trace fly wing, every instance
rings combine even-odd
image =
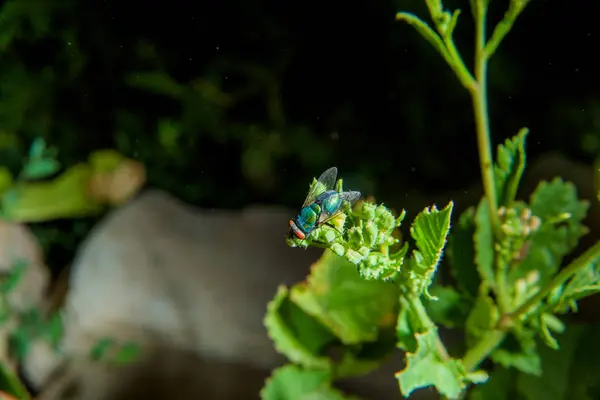
[[[323,224],[330,220],[347,211],[355,205],[361,197],[361,193],[358,191],[349,191],[347,192],[343,192],[339,193],[339,194],[343,201],[343,203],[336,212],[330,215],[326,215],[322,214],[322,220],[318,223]]]
[[[337,174],[337,167],[332,167],[327,170],[321,174],[321,175],[317,180],[317,184],[313,185],[306,198],[302,207],[303,208],[312,203],[317,196],[326,191],[334,188],[336,182]]]
[[[339,194],[342,199],[347,202],[350,203],[350,207],[352,207],[357,203],[361,196],[361,193],[358,191],[349,191],[345,192],[342,192]]]

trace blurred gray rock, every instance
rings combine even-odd
[[[263,325],[266,306],[281,284],[291,285],[304,279],[322,251],[289,248],[284,241],[290,217],[295,211],[274,207],[250,207],[241,212],[201,210],[192,207],[161,191],[148,190],[127,205],[110,213],[92,232],[79,251],[73,265],[69,290],[64,308],[65,332],[62,349],[69,361],[66,366],[41,344],[33,347],[25,368],[28,377],[36,386],[45,388],[44,398],[61,398],[67,389],[77,386],[78,400],[130,398],[125,393],[147,393],[150,387],[157,393],[169,392],[179,398],[233,399],[258,398],[258,392],[270,370],[284,363],[285,359],[276,353]],[[109,367],[85,359],[98,340],[105,337],[144,345],[143,356],[136,363],[122,367]],[[392,392],[392,400],[399,396],[393,373],[402,366],[396,362],[382,377],[383,385],[374,378],[358,389],[374,387]],[[58,380],[55,370],[63,377]]]

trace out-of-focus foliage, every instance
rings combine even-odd
[[[254,200],[293,204],[307,178],[333,160],[348,172],[347,181],[374,192],[396,188],[391,198],[404,196],[406,185],[429,192],[465,185],[476,179],[474,155],[456,159],[457,143],[475,146],[474,139],[463,137],[464,126],[471,123],[467,96],[456,89],[456,84],[431,50],[405,27],[398,27],[391,16],[398,7],[421,13],[425,6],[418,0],[393,1],[349,6],[341,1],[319,6],[320,13],[312,13],[306,5],[268,6],[260,2],[236,2],[219,5],[183,4],[170,7],[170,13],[147,7],[145,3],[110,0],[97,4],[71,1],[33,0],[29,2],[7,0],[0,7],[0,158],[11,168],[18,164],[32,138],[40,136],[60,149],[59,161],[69,168],[97,148],[113,148],[127,156],[139,159],[148,169],[150,184],[164,188],[188,201],[208,206],[237,207]],[[499,132],[511,131],[525,110],[527,88],[549,80],[521,80],[530,62],[511,44],[491,65],[490,86],[499,100],[490,105]],[[574,138],[567,123],[544,116],[536,122],[564,132],[544,139],[531,153]],[[456,44],[468,54],[470,47],[459,26]],[[536,24],[536,32],[555,29],[543,20]],[[492,5],[492,20],[502,15],[503,7]],[[447,165],[453,164],[453,180],[447,178]],[[366,28],[357,30],[353,21],[359,18]],[[535,38],[519,35],[521,43]],[[397,157],[400,148],[412,150]],[[391,146],[377,145],[385,138]],[[549,98],[536,91],[538,99]],[[339,15],[340,8],[350,17]]]

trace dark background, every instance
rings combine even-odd
[[[239,208],[251,203],[274,203],[298,207],[303,201],[310,179],[332,165],[338,166],[347,184],[401,209],[401,197],[410,191],[433,195],[466,187],[480,178],[470,98],[443,60],[413,28],[394,19],[397,11],[410,11],[429,21],[424,1],[273,1],[259,0],[172,2],[15,0],[2,2],[0,14],[0,154],[8,165],[18,165],[32,138],[40,136],[59,149],[59,156],[65,167],[86,159],[91,151],[109,146],[146,164],[150,186],[162,188],[191,203],[208,208]],[[490,115],[494,146],[517,132],[522,125],[532,129],[527,147],[530,161],[548,151],[559,151],[571,158],[591,163],[600,149],[599,52],[598,6],[596,2],[532,0],[492,60],[490,68]],[[473,26],[468,1],[445,1],[446,9],[462,8],[455,39],[465,59],[471,66]],[[74,232],[62,238],[62,249],[70,250],[93,223],[64,221],[39,225],[41,230]],[[500,20],[509,1],[493,0],[490,7],[490,27]]]

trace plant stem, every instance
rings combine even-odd
[[[597,261],[600,257],[600,242],[597,242],[584,253],[563,269],[561,271],[533,296],[519,307],[519,308],[509,315],[511,322],[515,322],[520,318],[526,315],[530,310],[536,306],[553,290],[563,284],[577,272],[581,269]]]
[[[497,348],[504,339],[506,335],[506,330],[529,312],[533,308],[537,306],[553,290],[563,284],[581,269],[597,261],[600,257],[600,242],[598,242],[561,271],[538,292],[512,313],[505,316],[501,319],[497,328],[487,332],[479,342],[467,352],[462,361],[464,366],[467,371],[472,371],[496,348]]]
[[[484,187],[485,195],[489,204],[492,225],[495,233],[497,234],[499,230],[499,225],[497,200],[494,176],[492,152],[488,114],[487,89],[487,59],[485,50],[486,40],[486,35],[485,31],[486,23],[486,8],[480,1],[476,0],[478,4],[474,7],[476,12],[475,19],[476,30],[475,59],[475,65],[474,72],[476,84],[470,91],[472,99],[474,111],[481,173]]]
[[[462,363],[466,371],[472,371],[478,367],[480,363],[484,360],[499,346],[506,336],[506,332],[496,329],[488,331],[474,347],[470,348],[462,360]]]
[[[481,0],[474,0],[475,32],[475,45],[474,76],[477,83],[471,91],[475,120],[481,172],[485,195],[489,206],[491,223],[496,240],[501,238],[497,199],[494,174],[492,150],[489,123],[487,93],[487,68],[488,58],[486,52],[486,7]],[[502,313],[506,311],[510,303],[508,294],[506,292],[506,270],[502,268],[496,268],[496,291],[499,309]]]
[[[409,303],[412,309],[415,313],[421,325],[426,329],[432,329],[436,331],[436,347],[439,355],[443,360],[448,360],[450,357],[447,350],[445,346],[441,340],[437,332],[437,328],[436,324],[432,321],[427,312],[420,298],[415,296],[409,295],[401,295],[407,303]]]

